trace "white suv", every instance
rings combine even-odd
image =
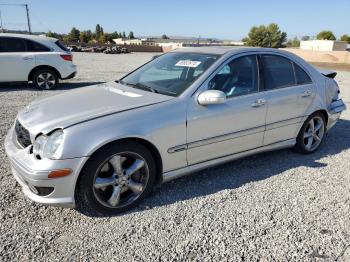
[[[57,85],[60,79],[68,79],[73,78],[76,74],[76,67],[72,62],[72,55],[68,49],[56,39],[41,36],[14,34],[0,33],[0,82],[33,82],[34,86],[41,89],[52,89]]]

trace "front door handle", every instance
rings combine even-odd
[[[250,106],[255,107],[259,107],[265,105],[266,101],[265,99],[260,99],[262,98],[258,99]]]
[[[308,97],[312,95],[312,91],[311,90],[307,90],[303,92],[301,96],[304,97]]]
[[[34,58],[32,57],[24,57],[23,60],[32,60]]]

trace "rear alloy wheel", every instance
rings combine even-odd
[[[33,77],[33,82],[37,89],[49,90],[54,88],[58,83],[58,78],[55,72],[51,70],[47,69],[43,69],[45,70],[40,70],[35,73]]]
[[[106,215],[115,214],[126,211],[134,207],[149,193],[153,186],[156,175],[156,169],[155,162],[151,154],[147,148],[140,144],[132,142],[122,142],[108,146],[91,158],[82,171],[77,187],[76,196],[78,209],[84,212]]]
[[[296,147],[297,151],[301,152],[306,154],[314,152],[318,149],[322,142],[325,134],[326,129],[325,124],[325,120],[323,115],[319,113],[316,113],[308,118],[301,129],[297,138],[297,142]]]

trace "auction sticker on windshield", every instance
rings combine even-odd
[[[176,66],[187,67],[191,67],[195,68],[202,62],[198,61],[185,60],[181,60],[179,61],[174,65]]]

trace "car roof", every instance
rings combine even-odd
[[[227,53],[233,54],[247,52],[263,52],[261,51],[280,53],[286,53],[277,49],[271,48],[250,47],[225,46],[206,46],[204,47],[184,47],[173,50],[172,52],[185,52],[194,53],[215,54],[220,55],[229,54]]]
[[[28,39],[42,41],[50,41],[54,42],[58,40],[55,38],[47,37],[44,35],[34,35],[24,34],[6,33],[0,33],[0,37],[14,37]]]

